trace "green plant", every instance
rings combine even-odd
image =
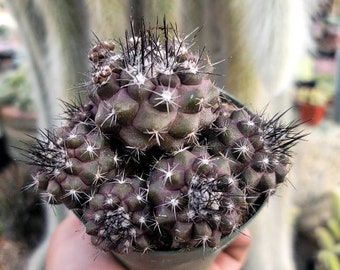
[[[299,124],[295,121],[286,125],[281,123],[282,113],[268,119],[263,115],[254,114],[218,88],[211,82],[212,66],[208,59],[203,58],[204,52],[193,53],[191,39],[195,32],[181,39],[174,26],[165,24],[147,29],[142,20],[140,33],[135,33],[131,26],[131,36],[117,42],[98,41],[88,55],[92,65],[91,78],[85,103],[65,103],[66,113],[66,125],[55,130],[44,132],[28,152],[28,156],[35,168],[33,187],[41,189],[49,204],[64,204],[81,218],[85,225],[87,233],[91,235],[93,244],[106,251],[125,253],[133,251],[190,249],[199,246],[219,247],[221,237],[230,235],[249,219],[284,180],[289,170],[291,147],[304,136],[296,130]]]
[[[331,97],[330,93],[319,87],[312,87],[310,88],[306,87],[302,87],[297,90],[296,101],[299,103],[304,104],[308,104],[316,106],[321,106],[325,105],[330,101],[332,96]]]
[[[18,108],[23,111],[33,111],[34,109],[32,96],[32,89],[28,79],[27,69],[23,66],[14,70],[10,70],[0,77],[0,106],[4,106],[7,105],[14,106]]]
[[[335,95],[336,94],[335,77],[333,74],[329,75],[330,74],[317,74],[315,77],[315,79],[317,83],[318,88],[322,89],[324,95],[328,97],[328,100],[331,100]]]
[[[317,75],[310,76],[307,78],[313,78],[312,80],[304,81],[299,81],[297,88],[296,100],[298,103],[314,105],[315,106],[321,106],[325,105],[331,101],[335,94],[334,76],[332,76],[325,74],[319,74]]]
[[[318,270],[331,270],[340,269],[340,191],[334,191],[331,195],[331,211],[331,217],[324,226],[319,226],[315,231],[318,242],[320,246],[320,249],[317,255],[318,263]]]

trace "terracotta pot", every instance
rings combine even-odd
[[[313,125],[318,125],[324,117],[326,109],[326,107],[325,105],[319,106],[309,104],[300,103],[298,106],[300,117],[300,119],[308,124]]]

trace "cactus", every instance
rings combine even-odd
[[[216,116],[212,110],[219,105],[219,92],[208,77],[201,74],[205,72],[201,67],[202,63],[201,57],[188,52],[188,37],[182,40],[175,35],[173,27],[162,26],[163,30],[159,30],[154,33],[146,30],[142,23],[141,32],[138,38],[134,36],[126,40],[125,45],[121,45],[121,53],[116,53],[114,43],[102,42],[96,45],[90,53],[90,59],[93,67],[92,74],[92,81],[94,85],[92,99],[98,107],[95,122],[105,134],[118,132],[120,137],[124,142],[137,150],[145,150],[156,145],[167,150],[175,149],[195,138],[200,130],[209,126]],[[164,44],[159,44],[159,38],[164,37]]]
[[[125,253],[133,251],[190,249],[198,246],[219,247],[221,238],[229,235],[245,223],[284,180],[289,170],[291,149],[304,135],[296,130],[299,124],[295,122],[286,125],[281,122],[282,113],[268,119],[262,114],[254,114],[214,85],[211,80],[212,64],[203,57],[204,51],[195,52],[192,48],[193,33],[181,38],[175,26],[167,24],[164,19],[163,24],[147,28],[143,20],[138,34],[132,28],[123,41],[98,41],[90,51],[89,58],[92,65],[85,102],[65,103],[65,125],[53,131],[44,131],[27,153],[35,168],[32,186],[41,190],[50,204],[64,204],[81,218],[94,245],[106,251]]]
[[[340,269],[340,206],[340,195],[339,191],[334,191],[331,197],[331,201],[332,205],[331,210],[332,215],[330,219],[326,223],[324,226],[320,226],[316,228],[315,232],[316,238],[318,241],[320,248],[317,255],[317,260],[318,264],[317,269],[320,270],[326,270]]]
[[[306,87],[298,89],[296,97],[297,102],[303,104],[309,104],[315,106],[324,106],[332,99],[332,95],[329,93],[320,88],[307,88]]]

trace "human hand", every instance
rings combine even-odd
[[[80,270],[78,269],[85,270],[127,270],[117,262],[114,257],[104,252],[100,252],[96,247],[91,244],[90,236],[85,233],[83,224],[80,221],[72,212],[57,228],[53,234],[50,243],[47,254],[46,265],[46,270]]]
[[[103,252],[99,252],[90,242],[90,236],[84,233],[81,233],[84,227],[79,220],[74,214],[70,214],[58,227],[52,236],[47,255],[46,270],[58,270],[62,269],[67,270],[76,270],[80,269],[85,270],[126,270],[113,257]],[[246,257],[250,244],[250,239],[248,231],[246,231],[235,239],[231,245],[222,252],[218,256],[209,270],[240,270],[246,258]]]
[[[245,229],[229,246],[220,253],[213,263],[209,270],[240,270],[243,266],[246,260],[251,241],[249,229]]]

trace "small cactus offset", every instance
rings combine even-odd
[[[218,247],[222,238],[237,230],[250,218],[285,179],[290,167],[291,149],[304,135],[297,131],[298,123],[282,124],[280,113],[269,120],[263,115],[254,114],[214,85],[211,79],[212,65],[202,51],[195,52],[192,48],[194,32],[184,37],[180,36],[175,26],[167,24],[164,19],[164,24],[149,28],[141,21],[140,32],[134,33],[133,26],[123,41],[98,41],[88,54],[91,65],[91,80],[86,86],[87,92],[85,102],[65,103],[65,125],[52,131],[45,131],[27,153],[34,168],[32,187],[40,190],[51,204],[64,204],[81,218],[94,245],[105,251],[128,253],[133,251],[190,249],[196,247]]]

